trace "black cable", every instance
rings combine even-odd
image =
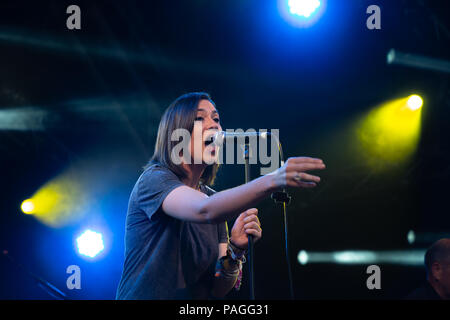
[[[7,250],[3,250],[2,253],[6,258],[20,270],[29,276],[36,281],[36,284],[48,294],[56,299],[61,300],[68,300],[67,296],[60,290],[50,283],[44,279],[36,275],[27,269],[21,264],[16,261],[9,253]]]

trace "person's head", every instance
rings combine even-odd
[[[154,153],[149,163],[157,162],[173,171],[181,179],[186,178],[186,172],[180,162],[190,165],[204,166],[204,170],[200,180],[204,184],[212,185],[214,181],[219,165],[216,160],[217,154],[214,144],[209,144],[210,140],[205,143],[205,139],[212,136],[214,132],[222,130],[217,109],[209,94],[202,92],[195,92],[185,94],[177,98],[165,111],[160,122],[158,130]],[[180,137],[180,133],[189,133],[188,141],[181,141],[187,145],[188,150],[184,149],[179,149],[180,141],[186,138],[186,136]]]
[[[450,298],[450,238],[445,238],[439,240],[432,244],[426,252],[425,257],[425,263],[427,274],[428,281],[432,284],[441,296],[444,295],[445,298]]]

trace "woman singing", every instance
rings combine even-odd
[[[305,172],[325,168],[323,160],[305,157],[290,157],[284,165],[271,174],[260,177],[237,187],[218,192],[211,189],[218,169],[216,148],[209,138],[217,131],[222,130],[217,109],[207,93],[189,93],[178,98],[166,109],[159,126],[154,154],[133,188],[130,198],[126,221],[125,246],[125,258],[122,276],[117,291],[117,299],[206,299],[223,297],[234,287],[238,288],[249,235],[253,236],[255,241],[261,238],[262,232],[256,209],[252,207],[275,191],[287,186],[305,188],[314,187],[321,179]],[[171,141],[172,133],[177,129],[187,130],[190,134],[188,155],[174,152],[177,141]],[[226,221],[237,217],[229,237]],[[194,147],[200,146],[202,152],[195,152]]]

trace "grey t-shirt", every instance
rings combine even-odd
[[[135,185],[130,197],[126,219],[125,242],[125,258],[122,275],[117,291],[116,299],[208,299],[215,271],[215,267],[218,257],[218,244],[228,242],[228,235],[226,222],[218,224],[202,224],[183,221],[172,217],[164,213],[162,209],[162,204],[166,196],[177,187],[184,185],[176,175],[169,169],[159,164],[152,164],[141,175]],[[201,191],[208,195],[215,192],[202,184]]]

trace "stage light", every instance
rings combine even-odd
[[[7,130],[28,131],[26,130],[40,131],[45,129],[44,123],[48,117],[48,111],[41,110],[37,107],[29,106],[30,107],[12,108],[5,108],[0,111],[0,130]]]
[[[311,15],[316,9],[320,7],[320,3],[321,4],[319,0],[289,0],[288,5],[290,13],[295,14],[293,15],[303,16],[307,18],[311,16]]]
[[[423,265],[425,250],[419,250],[412,250],[374,251],[367,251],[361,250],[351,251],[319,252],[309,252],[302,250],[298,253],[297,260],[301,265],[305,265],[308,263],[323,263],[346,264],[358,265],[381,264],[391,264],[400,265],[419,266]],[[305,257],[307,258],[305,262]]]
[[[308,263],[308,255],[306,251],[304,250],[303,250],[299,252],[298,256],[298,260],[300,264],[305,265]]]
[[[78,251],[81,255],[84,255],[88,257],[93,258],[99,254],[104,248],[103,238],[102,234],[89,229],[84,232],[76,239]]]
[[[393,165],[399,164],[410,158],[416,149],[420,137],[421,119],[421,109],[418,103],[423,100],[419,97],[410,96],[392,101],[386,103],[375,108],[365,115],[357,122],[355,131],[358,143],[354,145],[359,148],[358,153],[372,169],[381,170]],[[409,103],[411,100],[412,108]]]
[[[413,230],[409,230],[408,234],[407,235],[407,240],[409,244],[413,244],[415,242],[416,238],[415,234]]]
[[[32,210],[33,216],[41,222],[51,227],[57,228],[69,225],[78,222],[90,209],[91,201],[91,197],[87,191],[81,172],[69,171],[54,178],[46,183],[35,192],[30,199],[30,203],[25,204],[26,209],[31,209],[31,202],[33,207]]]
[[[278,0],[278,8],[282,16],[287,22],[296,27],[303,28],[311,26],[313,24],[320,18],[324,11],[326,6],[326,0]]]
[[[30,199],[26,199],[28,200],[23,201],[21,205],[21,209],[23,213],[28,214],[33,214],[35,209],[35,206],[32,200]]]
[[[422,107],[423,103],[423,101],[421,97],[417,95],[412,95],[408,98],[407,103],[408,107],[413,111],[418,109]]]
[[[413,230],[409,230],[406,236],[407,241],[411,245],[424,245],[428,246],[437,241],[444,238],[450,238],[450,233],[448,232],[418,232]]]

